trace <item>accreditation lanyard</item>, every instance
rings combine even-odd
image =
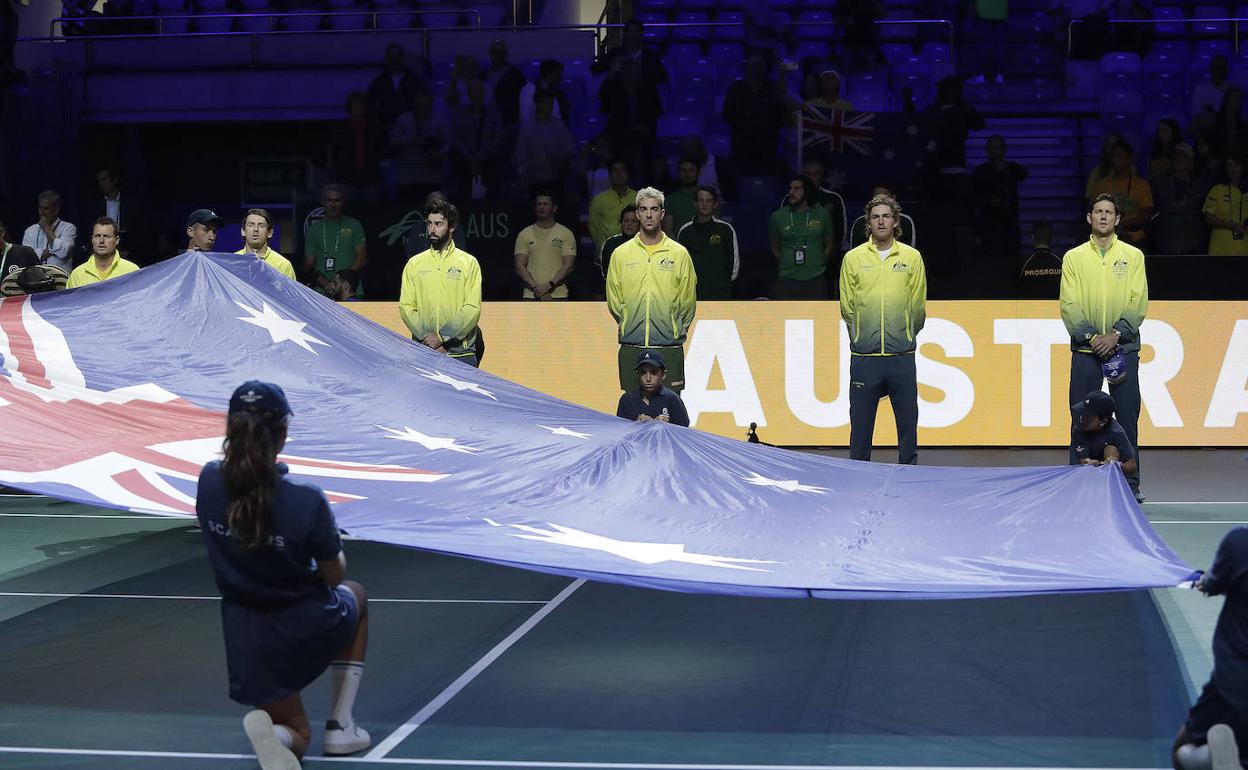
[[[332,273],[336,265],[336,259],[338,255],[338,251],[341,234],[341,219],[339,221],[332,253],[329,253],[327,231],[327,224],[328,220],[322,219],[322,245],[326,248],[325,263],[325,270]]]
[[[803,230],[803,242],[799,248],[805,251],[808,246],[809,228],[811,213],[809,208],[805,213],[806,217],[805,218]],[[790,230],[793,232],[795,223],[793,210],[790,206]],[[796,238],[795,240],[795,247],[796,245]]]

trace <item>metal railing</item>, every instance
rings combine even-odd
[[[215,13],[188,13],[157,15],[58,17],[49,20],[48,38],[26,37],[18,39],[24,42],[69,39],[80,37],[99,39],[170,37],[181,37],[197,35],[298,34],[345,31],[420,31],[425,27],[378,27],[378,17],[468,15],[476,20],[469,28],[481,28],[481,11],[474,9],[384,10],[305,12]],[[251,19],[266,20],[269,25],[269,29],[255,30],[196,32],[180,31],[172,32],[165,30],[165,21],[178,20],[186,22],[213,19],[244,20]],[[281,30],[276,27],[279,20],[313,18],[365,17],[367,26],[362,29],[337,30],[303,29]],[[156,32],[74,36],[65,37],[65,25],[92,25],[101,26],[156,21]],[[59,37],[56,31],[59,24],[61,29]]]
[[[1212,23],[1231,23],[1231,32],[1234,52],[1238,53],[1240,37],[1240,23],[1248,23],[1248,17],[1217,17],[1211,18],[1153,19],[1106,19],[1094,23],[1108,23],[1112,25],[1149,25],[1155,28],[1168,25],[1180,25]],[[1073,19],[1068,23],[1067,40],[1067,57],[1069,58],[1073,49],[1073,37],[1075,25],[1093,23],[1085,19]]]

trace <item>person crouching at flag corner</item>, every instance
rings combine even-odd
[[[286,479],[287,467],[276,459],[286,440],[291,410],[281,386],[250,380],[237,388],[230,399],[222,460],[207,463],[199,476],[196,511],[217,586],[222,594],[221,610],[231,699],[255,708],[244,717],[244,728],[263,770],[296,770],[312,739],[300,692],[328,668],[331,674],[331,711],[325,727],[324,751],[328,756],[359,752],[372,744],[369,735],[353,721],[352,710],[363,671],[368,632],[366,592],[359,583],[345,580],[346,563],[336,522],[324,493],[316,486]]]
[[[1121,470],[1128,478],[1136,469],[1136,453],[1133,445],[1122,426],[1114,419],[1115,401],[1107,392],[1096,390],[1088,393],[1084,399],[1072,405],[1072,427],[1069,451],[1069,464],[1103,465],[1112,462],[1118,463]]]

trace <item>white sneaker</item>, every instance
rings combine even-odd
[[[1238,746],[1232,729],[1227,724],[1216,724],[1209,729],[1206,735],[1211,757],[1213,770],[1241,770],[1241,766]]]
[[[271,717],[267,712],[258,709],[250,712],[245,716],[243,722],[245,731],[254,750],[262,770],[300,770],[300,762],[293,752],[278,740]]]
[[[368,748],[371,744],[371,739],[368,733],[356,724],[349,725],[344,728],[337,721],[331,720],[326,723],[324,739],[324,754],[329,756],[348,755]]]

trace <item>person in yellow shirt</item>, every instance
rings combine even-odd
[[[91,240],[92,256],[83,264],[72,271],[66,284],[66,288],[72,289],[138,271],[138,265],[121,257],[118,251],[120,237],[116,221],[108,217],[102,217],[94,223]]]
[[[1242,189],[1243,175],[1243,162],[1241,158],[1232,155],[1225,160],[1226,183],[1214,185],[1207,195],[1202,209],[1206,223],[1211,229],[1207,254],[1213,256],[1248,256],[1248,241],[1245,237],[1248,213],[1244,208],[1245,196]]]
[[[1140,492],[1138,424],[1140,409],[1139,363],[1140,329],[1147,311],[1148,291],[1143,252],[1115,235],[1122,218],[1114,196],[1102,193],[1092,201],[1087,217],[1092,232],[1088,241],[1066,252],[1063,258],[1060,291],[1061,317],[1070,336],[1072,353],[1068,404],[1082,401],[1089,392],[1100,389],[1108,379],[1110,396],[1115,400],[1117,418],[1137,452],[1137,469],[1125,475],[1138,501],[1144,500]]]
[[[588,227],[597,252],[608,238],[617,232],[621,213],[625,207],[632,205],[637,194],[629,185],[629,169],[627,160],[618,158],[611,161],[608,168],[611,187],[595,196],[590,203],[588,218]]]
[[[1099,181],[1095,189],[1095,194],[1111,194],[1121,206],[1119,232],[1122,239],[1138,247],[1143,247],[1146,240],[1146,227],[1155,209],[1150,183],[1136,173],[1134,166],[1134,150],[1128,142],[1121,140],[1112,147],[1110,173]]]
[[[296,280],[295,272],[291,263],[282,255],[268,246],[273,234],[272,217],[265,209],[254,208],[248,210],[241,228],[241,233],[244,239],[244,247],[235,254],[252,254],[271,267],[292,280]]]
[[[876,194],[865,206],[868,240],[847,252],[842,262],[839,285],[840,310],[847,327],[851,350],[850,377],[850,459],[870,461],[878,401],[887,395],[895,417],[900,464],[917,464],[917,428],[918,416],[916,359],[917,335],[925,325],[927,284],[924,262],[919,251],[899,240],[901,233],[901,206],[890,195]]]
[[[481,308],[481,275],[478,261],[470,254],[454,245],[454,232],[458,224],[458,211],[454,205],[444,201],[437,201],[426,211],[428,249],[410,257],[403,271],[399,305],[400,315],[415,340],[436,351],[473,366],[479,365],[478,341],[480,333],[478,327]]]
[[[635,203],[641,228],[635,237],[616,248],[611,258],[606,280],[606,296],[609,311],[618,323],[619,354],[618,361],[620,390],[632,390],[637,382],[634,367],[639,354],[657,348],[666,364],[669,378],[666,385],[678,393],[684,388],[684,343],[696,312],[696,275],[689,252],[677,241],[666,236],[662,230],[664,198],[663,192],[647,186],[637,193]]]
[[[556,222],[554,217],[558,209],[553,197],[548,191],[537,191],[534,204],[536,221],[518,233],[514,249],[515,271],[525,286],[523,296],[527,299],[547,300],[568,298],[569,293],[566,281],[574,269],[577,247],[574,235],[568,228]]]

